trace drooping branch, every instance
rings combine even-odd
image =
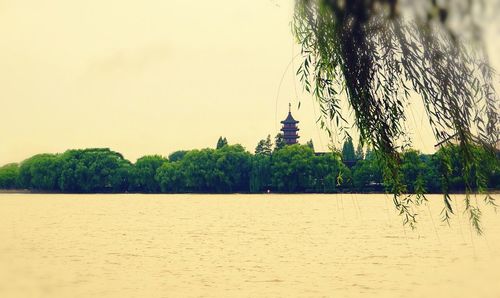
[[[472,224],[480,233],[478,206],[471,206],[468,196],[472,191],[485,192],[485,180],[477,172],[479,158],[472,146],[481,146],[492,150],[499,140],[498,117],[498,102],[492,83],[493,72],[482,57],[464,44],[448,24],[452,12],[447,5],[440,5],[434,0],[420,1],[426,9],[425,18],[419,17],[418,11],[413,19],[405,20],[400,14],[401,1],[393,0],[352,0],[348,1],[330,0],[298,0],[296,6],[294,25],[294,32],[302,46],[304,61],[297,72],[307,90],[315,94],[324,118],[319,120],[323,127],[325,121],[334,120],[340,131],[344,131],[348,125],[341,102],[345,101],[354,114],[354,123],[363,141],[369,142],[380,154],[388,182],[394,195],[395,205],[411,225],[416,217],[411,212],[412,197],[402,196],[405,189],[399,178],[399,151],[405,147],[400,145],[405,136],[406,109],[416,93],[422,99],[429,122],[438,141],[445,141],[451,138],[458,139],[467,194],[466,201]],[[453,213],[445,185],[443,186],[446,212]],[[442,170],[444,182],[448,171]]]

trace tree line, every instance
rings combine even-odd
[[[253,155],[240,145],[230,145],[225,138],[220,138],[215,149],[209,148],[199,150],[179,151],[174,152],[167,157],[156,155],[143,156],[133,163],[124,158],[122,154],[106,148],[97,148],[69,150],[61,154],[38,154],[18,164],[8,164],[0,168],[0,189],[26,189],[31,191],[77,193],[117,193],[126,192],[149,193],[227,193],[240,192],[249,193],[276,192],[289,193],[382,192],[391,186],[384,182],[384,170],[378,158],[378,153],[358,145],[356,151],[350,138],[345,141],[342,150],[316,154],[311,140],[305,145],[285,145],[278,134],[273,145],[270,136],[258,142]],[[444,147],[430,156],[411,149],[400,153],[401,167],[401,179],[408,193],[423,192],[440,193],[444,184],[452,191],[461,191],[465,190],[464,179],[460,174],[462,165],[459,156],[458,147],[448,146],[444,155]],[[500,189],[500,165],[498,157],[492,161],[488,154],[483,154],[481,173],[487,179],[489,188]],[[452,175],[442,176],[443,158],[451,158],[451,168],[444,169]]]

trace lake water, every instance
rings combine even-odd
[[[465,215],[460,212],[453,219],[450,227],[440,221],[439,216],[442,206],[442,196],[429,196],[430,204],[419,208],[419,223],[416,231],[402,225],[402,219],[395,213],[390,197],[383,195],[89,195],[62,195],[0,194],[0,297],[496,297],[500,297],[500,217],[490,208],[483,208],[484,236],[477,236],[472,232]]]

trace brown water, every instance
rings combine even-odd
[[[441,196],[430,196],[430,205],[419,209],[420,222],[416,232],[404,227],[386,195],[109,195],[58,195],[2,194],[0,198],[0,297],[364,297],[500,297],[500,217],[490,208],[482,209],[486,235],[479,237],[472,233],[464,213],[457,213],[450,227],[440,222]]]

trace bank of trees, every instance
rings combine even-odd
[[[42,154],[36,155],[22,162],[18,167],[18,175],[15,185],[10,185],[10,188],[19,188],[28,189],[36,191],[56,191],[76,193],[111,192],[119,192],[126,191],[131,184],[134,172],[138,168],[135,167],[120,154],[107,149],[84,149],[82,150],[69,150],[62,154]],[[4,172],[1,168],[0,173]]]
[[[9,164],[0,168],[0,189],[25,189],[37,191],[80,193],[117,193],[121,192],[164,193],[195,192],[200,193],[221,193],[244,192],[258,193],[267,191],[288,193],[297,192],[361,192],[384,191],[391,188],[389,183],[384,183],[384,170],[376,152],[357,148],[354,155],[355,163],[349,162],[350,168],[343,161],[346,157],[353,160],[352,139],[345,147],[350,152],[333,152],[318,154],[308,145],[293,145],[274,148],[269,137],[258,143],[254,154],[249,153],[240,145],[230,145],[222,141],[216,149],[206,149],[174,152],[167,158],[157,155],[144,156],[138,159],[134,164],[125,159],[121,154],[107,149],[95,149],[69,150],[61,154],[38,154],[18,164]],[[436,193],[442,192],[444,187],[451,191],[464,191],[466,182],[459,174],[463,166],[460,161],[459,148],[451,146],[441,150],[432,155],[426,155],[414,150],[408,150],[400,154],[401,164],[401,180],[405,188],[405,192],[412,193],[420,191]],[[500,167],[499,158],[491,159],[489,154],[479,152],[483,166],[474,170],[487,179],[489,188],[500,188]],[[443,150],[447,150],[446,158],[450,158],[447,168],[443,169]],[[444,169],[450,174],[446,177],[441,174]]]
[[[205,149],[188,151],[181,159],[174,161],[167,161],[160,167],[156,173],[155,179],[160,186],[162,192],[172,193],[179,192],[225,193],[234,192],[249,192],[249,178],[252,162],[252,155],[248,152],[240,145],[229,145],[225,144],[216,149]]]

